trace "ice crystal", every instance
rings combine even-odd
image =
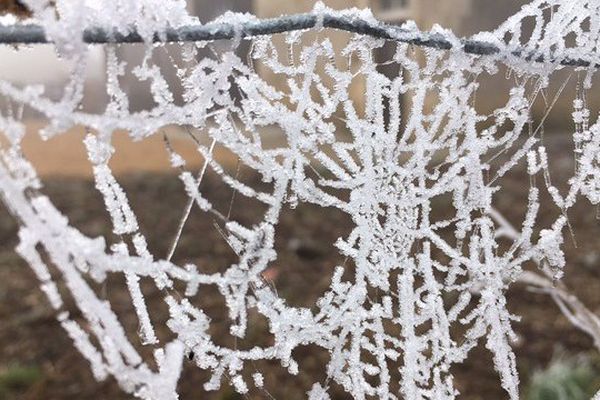
[[[119,80],[126,68],[112,45],[106,45],[108,106],[103,114],[89,114],[76,108],[83,97],[84,63],[76,63],[72,80],[60,101],[49,100],[39,86],[19,87],[0,81],[0,94],[44,114],[50,123],[39,133],[46,137],[80,124],[89,129],[85,142],[98,191],[102,194],[118,242],[87,237],[71,226],[43,193],[35,171],[19,151],[25,124],[9,112],[0,115],[0,126],[9,141],[3,145],[0,169],[0,195],[20,224],[18,252],[33,268],[61,323],[99,380],[113,375],[123,389],[145,399],[173,399],[185,355],[212,376],[203,386],[214,391],[227,381],[239,394],[268,385],[268,378],[250,368],[255,360],[277,360],[291,375],[303,372],[291,353],[299,346],[313,344],[328,352],[327,377],[355,398],[453,399],[459,394],[453,383],[452,367],[466,359],[472,349],[482,343],[489,351],[502,385],[512,400],[518,398],[519,379],[511,344],[515,337],[505,295],[526,261],[534,260],[558,277],[565,262],[561,248],[566,212],[582,195],[595,204],[600,202],[600,126],[589,122],[589,113],[580,99],[574,103],[576,170],[564,194],[552,185],[548,171],[550,162],[536,135],[527,135],[531,116],[526,83],[517,83],[505,96],[505,104],[483,115],[474,105],[478,74],[495,72],[501,63],[546,85],[559,60],[585,59],[598,64],[600,8],[594,1],[534,0],[495,31],[476,36],[501,48],[499,52],[482,57],[463,53],[459,39],[439,27],[431,33],[454,45],[452,50],[429,49],[417,55],[410,45],[399,41],[391,61],[402,72],[392,77],[381,72],[372,55],[385,41],[353,34],[341,50],[325,37],[302,42],[303,33],[286,33],[286,44],[299,53],[285,62],[273,40],[265,36],[254,38],[247,61],[234,52],[241,32],[230,49],[199,60],[196,46],[182,45],[184,66],[177,66],[184,104],[177,105],[171,88],[152,56],[156,50],[149,41],[169,27],[199,23],[186,14],[183,0],[55,1],[27,0],[28,4],[63,56],[84,60],[87,49],[80,37],[85,28],[99,27],[127,34],[134,28],[147,41],[145,59],[131,70],[138,80],[147,81],[156,106],[150,111],[130,112],[127,94]],[[126,194],[110,169],[113,131],[123,128],[134,140],[159,133],[166,124],[203,128],[208,140],[194,143],[206,163],[198,175],[186,170],[186,160],[171,147],[168,154],[190,200],[181,227],[194,204],[223,222],[222,234],[239,259],[220,272],[208,274],[193,264],[179,266],[171,261],[181,229],[165,260],[150,253]],[[336,268],[330,286],[311,309],[289,306],[262,276],[278,257],[274,248],[276,228],[282,212],[301,203],[336,208],[355,223],[351,233],[336,240],[335,249],[349,261]],[[500,247],[492,206],[500,188],[497,180],[523,160],[531,177],[542,176],[543,188],[532,186],[521,231],[510,247]],[[245,349],[218,345],[209,333],[210,317],[194,302],[206,286],[214,286],[224,298],[233,337],[245,338],[251,309],[266,318],[274,343]],[[236,192],[265,206],[262,221],[247,226],[219,213],[199,186],[207,168]],[[107,302],[96,294],[88,278],[102,282],[108,274],[123,274],[140,324],[139,343],[134,343]],[[139,280],[148,279],[162,292],[170,314],[166,325],[175,338],[160,342]],[[254,188],[229,173],[212,154],[216,144],[227,149],[271,186]],[[552,225],[536,228],[540,190],[547,190],[561,214]],[[75,320],[65,311],[59,289],[48,268],[56,268],[84,317]],[[275,125],[283,136],[283,145],[275,148],[264,143],[262,132]],[[328,399],[329,384],[316,381],[307,395],[309,399]],[[337,14],[353,20],[376,23],[369,11],[349,10]],[[419,33],[414,24],[406,24],[402,30],[390,29],[389,36],[407,39]],[[237,25],[256,20],[253,16],[226,14],[217,21]],[[432,211],[442,199],[450,199],[452,214],[441,217]],[[136,348],[138,344],[154,347],[154,362],[147,362]],[[320,4],[315,8],[319,30],[326,15],[338,13]],[[364,96],[357,101],[350,88],[358,80],[364,83]],[[529,38],[522,37],[522,27],[531,17],[536,22]],[[271,84],[268,76],[285,76],[285,85]],[[184,295],[172,293],[176,284],[186,286]],[[572,32],[576,38],[572,46],[565,37]],[[400,97],[411,99],[403,110]]]

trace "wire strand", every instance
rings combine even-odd
[[[253,20],[241,23],[232,23],[214,22],[201,25],[187,25],[175,28],[168,28],[163,32],[155,34],[151,41],[161,43],[226,40],[244,38],[317,28],[330,28],[431,48],[448,50],[458,48],[468,54],[481,55],[498,55],[503,51],[493,43],[465,38],[455,42],[440,33],[434,33],[405,28],[399,25],[392,25],[380,21],[368,20],[355,16],[313,13],[304,13],[282,16],[277,18]],[[15,24],[13,25],[0,25],[0,44],[38,44],[51,43],[42,27],[34,24]],[[83,31],[83,42],[91,44],[122,43],[142,43],[146,40],[135,30],[125,34],[100,28],[90,28]],[[578,58],[574,59],[567,56],[552,56],[542,55],[533,50],[514,48],[508,52],[509,55],[529,61],[542,63],[547,62],[576,67],[600,67],[589,59]]]

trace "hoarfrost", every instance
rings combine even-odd
[[[130,112],[128,96],[119,81],[126,67],[111,44],[107,46],[107,93],[111,101],[102,115],[89,114],[76,109],[83,95],[84,68],[79,63],[61,101],[50,101],[38,85],[22,88],[0,81],[1,96],[45,114],[50,123],[39,133],[46,137],[80,124],[90,129],[84,142],[118,242],[89,238],[77,231],[43,194],[34,169],[19,151],[25,124],[11,113],[0,114],[0,125],[9,141],[1,148],[0,195],[21,226],[18,252],[32,267],[68,335],[89,363],[96,378],[115,377],[123,389],[143,399],[174,399],[185,354],[211,375],[205,390],[217,390],[227,378],[239,394],[269,384],[260,372],[249,373],[254,360],[276,360],[291,374],[303,373],[292,354],[298,346],[313,344],[328,352],[327,377],[356,398],[452,399],[458,395],[451,372],[480,342],[488,348],[504,389],[512,400],[518,398],[519,380],[511,344],[514,336],[504,294],[528,260],[534,260],[558,278],[565,263],[561,248],[568,209],[583,195],[595,204],[600,203],[600,129],[581,100],[574,102],[576,170],[564,194],[549,181],[549,161],[537,135],[526,135],[531,112],[526,83],[520,80],[506,95],[506,103],[489,114],[480,114],[473,104],[478,87],[474,78],[503,64],[546,86],[560,60],[583,59],[600,64],[598,50],[600,7],[594,1],[534,0],[496,30],[475,36],[499,46],[501,52],[481,57],[464,54],[459,39],[439,26],[431,33],[454,45],[450,51],[430,49],[417,57],[409,44],[398,42],[391,63],[403,70],[398,76],[384,76],[372,55],[385,41],[354,34],[339,52],[326,37],[299,44],[302,33],[288,34],[287,44],[300,53],[284,62],[274,41],[264,36],[253,39],[250,57],[243,61],[233,49],[197,61],[194,46],[183,46],[185,67],[177,68],[185,104],[176,106],[171,88],[152,56],[156,49],[148,42],[143,62],[132,70],[139,81],[147,80],[156,105],[151,111]],[[168,153],[190,199],[173,244],[165,260],[150,253],[126,194],[110,170],[112,132],[123,128],[134,140],[159,133],[166,124],[204,128],[208,140],[195,143],[205,165],[197,176],[186,170],[185,159],[171,148]],[[350,234],[335,241],[335,249],[349,260],[345,267],[337,266],[329,287],[312,308],[291,307],[268,285],[262,275],[278,257],[273,245],[280,214],[298,203],[332,207],[348,215],[355,224]],[[84,61],[87,48],[80,36],[86,28],[99,27],[126,34],[135,28],[147,42],[170,27],[198,23],[187,14],[182,0],[56,1],[26,0],[62,55]],[[540,187],[531,187],[523,227],[507,250],[498,244],[498,220],[491,205],[501,188],[496,180],[522,161],[527,163],[530,177],[540,176],[561,214],[551,226],[535,229]],[[170,262],[193,204],[223,222],[222,234],[239,259],[221,272],[206,274],[193,264],[180,266]],[[209,332],[210,317],[192,300],[203,295],[203,286],[214,286],[224,298],[233,336],[245,338],[251,309],[267,319],[274,344],[244,350],[216,344]],[[250,227],[221,214],[201,192],[200,181],[208,169],[233,190],[265,206],[263,220]],[[123,274],[140,324],[139,343],[132,342],[109,304],[95,293],[88,279],[103,282],[108,274]],[[162,291],[169,311],[168,328],[176,338],[168,343],[160,342],[139,281],[145,277]],[[213,155],[215,145],[225,148],[272,185],[267,189],[253,188],[228,173]],[[83,315],[83,321],[70,319],[48,266],[56,268]],[[314,10],[321,24],[327,14],[376,23],[369,11],[351,10],[336,12],[319,3]],[[284,137],[284,145],[275,149],[264,144],[261,131],[276,125]],[[438,219],[432,211],[441,198],[451,198],[452,215]],[[406,38],[419,34],[414,24],[406,24],[401,30],[389,28],[389,36]],[[328,386],[315,383],[307,394],[313,400],[329,399]],[[137,350],[136,345],[154,346],[155,372]],[[228,14],[217,21],[240,24],[257,20],[253,16]],[[364,83],[363,98],[357,99],[350,88],[357,78]],[[535,19],[533,34],[526,40],[521,32],[527,19]],[[285,76],[285,85],[271,85],[268,72]],[[171,293],[176,283],[186,286],[185,295]],[[410,96],[409,106],[402,110],[400,97]],[[569,46],[566,35],[575,33],[575,46]],[[262,73],[253,68],[252,59],[263,64]],[[355,63],[351,66],[339,60],[339,55]],[[551,20],[544,16],[547,9],[554,11]]]

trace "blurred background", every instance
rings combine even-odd
[[[78,354],[57,321],[28,266],[14,252],[18,227],[6,211],[0,208],[0,399],[127,399],[113,380],[95,382],[84,359]],[[520,339],[514,344],[523,383],[523,395],[526,400],[587,400],[600,385],[600,358],[592,340],[570,324],[547,295],[516,284],[509,295],[509,309],[524,318],[514,325]],[[183,127],[165,127],[163,133],[135,143],[122,132],[114,135],[114,145],[118,150],[109,165],[127,192],[155,255],[165,254],[168,241],[177,226],[186,197],[166,153],[162,135],[168,136],[173,147],[185,157],[191,170],[203,164]],[[310,306],[328,286],[333,266],[342,262],[331,246],[335,239],[347,233],[353,224],[341,214],[305,205],[283,214],[277,241],[278,260],[267,276],[291,305]],[[112,236],[101,197],[94,188],[91,166],[81,141],[85,133],[82,127],[44,141],[36,134],[45,121],[32,110],[25,110],[28,131],[22,149],[41,175],[46,192],[73,225],[89,236]],[[370,7],[377,18],[396,25],[413,19],[422,30],[429,30],[436,23],[464,37],[485,30],[492,30],[526,3],[522,0],[337,0],[323,2],[334,9]],[[584,203],[569,216],[578,242],[566,243],[568,266],[565,282],[576,291],[581,300],[593,311],[600,311],[600,254],[598,210]],[[582,75],[566,69],[558,72],[543,99],[532,105],[533,119],[541,120],[554,96],[558,97],[543,125],[556,180],[566,179],[573,167],[571,106],[580,85]],[[70,64],[57,57],[51,45],[30,46],[0,46],[0,79],[20,85],[43,84],[51,98],[59,98],[69,77]],[[184,232],[175,262],[192,262],[207,269],[236,260],[212,222],[195,210]],[[310,11],[316,2],[307,0],[188,0],[190,12],[206,23],[227,11],[248,12],[263,18]],[[322,360],[328,356],[309,346],[296,352],[303,373],[293,378],[267,362],[257,366],[271,383],[269,394],[278,399],[301,399],[314,381],[323,377]],[[487,351],[481,345],[467,363],[455,370],[461,399],[505,399]],[[107,104],[104,47],[92,46],[89,57],[83,110],[100,113]],[[202,191],[239,221],[253,222],[261,212],[226,188],[217,176],[207,175],[202,185]],[[502,103],[515,80],[508,70],[481,78],[477,100],[478,108],[490,110]],[[529,180],[521,169],[505,179],[497,207],[518,221]],[[201,389],[207,375],[187,365],[179,387],[183,399],[206,399],[227,400],[244,398],[226,387],[215,393],[206,393]],[[131,111],[150,109],[154,104],[147,85],[134,77],[129,69],[121,82],[129,98]],[[112,281],[102,288],[132,332],[138,327],[122,282]],[[177,102],[181,100],[173,59],[180,57],[177,45],[168,45],[153,55],[172,88]],[[144,47],[140,45],[116,46],[117,54],[133,67],[142,61]],[[253,183],[259,179],[224,152],[219,156],[226,167]],[[208,294],[205,307],[212,311],[213,322],[218,322],[224,307]],[[250,336],[256,344],[267,341],[261,321],[255,320]],[[323,32],[339,49],[348,39],[348,34],[331,30]],[[600,104],[600,91],[589,91],[586,98],[594,116]],[[377,50],[376,59],[389,60],[395,48],[391,44]],[[275,85],[285,85],[281,79],[258,67],[258,72]],[[360,81],[351,90],[357,104],[365,96]],[[15,12],[15,1],[0,0],[0,11]],[[214,334],[228,341],[227,327],[216,324]],[[242,57],[251,47],[244,40],[237,51]],[[348,398],[339,390],[333,389],[333,399]],[[267,393],[259,392],[246,397],[268,399]],[[148,294],[149,299],[160,303],[160,293]],[[8,100],[0,98],[0,111],[7,107]],[[564,95],[556,95],[564,82]],[[330,224],[322,224],[325,211]],[[197,231],[206,235],[198,242]],[[389,75],[400,73],[390,68]]]

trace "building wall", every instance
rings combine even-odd
[[[491,30],[519,9],[528,0],[411,0],[405,17],[415,19],[421,29],[428,30],[436,23],[451,29],[459,36],[469,36],[481,30]],[[0,79],[6,79],[19,84],[41,83],[47,85],[51,95],[58,96],[69,77],[68,66],[56,57],[50,46],[39,46],[17,51],[4,45],[0,50]],[[205,23],[226,11],[251,12],[262,18],[309,11],[314,7],[315,0],[189,0],[190,11],[198,16]],[[92,53],[89,65],[89,79],[86,85],[86,95],[85,109],[92,111],[102,110],[106,100],[104,85],[105,74],[103,49],[99,45]],[[481,90],[476,99],[483,109],[490,109],[501,104],[514,82],[514,76],[509,79],[504,71],[491,77],[481,76]],[[570,115],[578,78],[574,73],[566,86],[564,95],[560,96],[548,118],[547,125],[563,128],[571,126]],[[153,104],[149,94],[147,84],[138,82],[134,79],[123,79],[133,110],[150,108]],[[378,5],[379,0],[328,0],[324,3],[333,9],[370,7],[382,18]],[[176,83],[175,71],[167,53],[158,51],[156,57],[176,93],[176,98],[180,97]],[[142,46],[120,46],[119,53],[133,66],[140,62],[143,54]],[[546,96],[551,101],[560,86],[572,73],[572,69],[566,69],[555,74],[553,78],[554,85],[547,91]],[[328,35],[336,48],[341,49],[348,38],[348,34],[331,31]],[[600,91],[595,91],[587,94],[592,111],[600,110]],[[364,94],[364,84],[358,82],[352,88],[351,95],[358,103]],[[546,103],[540,98],[533,110],[538,119],[545,113]],[[264,76],[278,85],[286,85],[280,78]],[[176,44],[170,54],[177,54]],[[388,20],[393,23],[401,23],[401,20]],[[281,48],[282,54],[286,54],[288,50]],[[348,62],[340,57],[339,63]],[[307,34],[304,39],[310,40],[311,36]],[[596,78],[595,84],[600,83]]]
[[[300,0],[284,1],[262,0],[254,0],[254,11],[257,16],[268,18],[286,14],[308,12],[312,10],[317,0]],[[342,9],[354,7],[364,8],[369,6],[371,0],[327,0],[323,1],[325,5],[334,9]]]
[[[499,26],[506,19],[520,10],[523,5],[529,3],[529,0],[414,0],[420,7],[417,19],[422,29],[430,29],[431,25],[438,20],[442,21],[442,25],[453,30],[458,36],[467,37],[481,31],[492,30]],[[547,130],[564,132],[570,130],[573,125],[571,117],[573,99],[576,94],[578,76],[571,67],[552,74],[550,86],[543,95],[538,96],[532,108],[534,124],[538,122],[545,116],[548,106],[557,96],[557,100],[544,123]],[[480,81],[480,90],[477,95],[477,105],[484,110],[490,110],[501,105],[508,97],[508,92],[515,83],[515,74],[505,68],[501,67],[499,72],[493,76],[482,75]],[[600,92],[592,91],[586,94],[592,115],[600,109]],[[565,80],[567,83],[562,94],[558,96],[558,92]],[[600,79],[596,78],[593,85],[600,85]],[[430,10],[437,10],[433,14]]]
[[[329,0],[324,3],[331,8],[338,9],[353,7],[370,7],[378,18],[391,23],[402,23],[405,18],[414,19],[421,30],[430,30],[435,23],[453,31],[457,36],[467,37],[479,32],[493,30],[507,18],[517,12],[529,0],[409,0],[408,10],[400,14],[403,18],[390,18],[380,10],[379,4],[380,0]],[[572,125],[570,114],[572,110],[572,101],[575,96],[578,78],[571,68],[553,74],[551,85],[545,93],[546,99],[540,95],[532,108],[534,119],[538,121],[546,114],[547,106],[557,94],[559,88],[565,80],[569,79],[562,96],[559,96],[545,122],[545,126],[550,130],[569,130]],[[489,111],[504,104],[510,89],[515,83],[515,75],[501,67],[499,73],[492,76],[483,74],[479,80],[480,89],[477,95],[477,106],[484,111]],[[275,17],[279,15],[311,11],[316,0],[277,1],[269,0],[254,0],[254,12],[261,17]],[[600,110],[600,91],[587,93],[588,104],[592,110]],[[332,31],[328,35],[334,44],[341,46],[347,38],[346,34]],[[364,88],[359,85],[353,91],[352,97],[358,102],[364,93]],[[391,55],[382,54],[382,60]],[[600,84],[600,79],[595,79],[595,84]]]
[[[264,0],[254,0],[254,14],[262,18],[272,18],[282,15],[298,13],[311,12],[317,0],[280,1]],[[338,55],[335,62],[342,68],[347,68],[349,60],[341,55],[341,51],[347,43],[351,36],[350,33],[332,30],[327,33],[327,37],[331,42]],[[359,77],[353,80],[350,89],[350,96],[354,101],[358,112],[362,112],[364,108],[365,84],[364,79]],[[370,0],[326,0],[322,2],[327,6],[334,9],[343,9],[355,7],[364,8],[369,5]],[[286,81],[286,77],[276,75],[259,65],[257,69],[266,80],[284,91],[287,85]],[[293,47],[296,49],[300,49],[305,45],[314,41],[317,35],[323,35],[316,32],[308,32],[302,35],[301,42]],[[274,38],[274,42],[280,55],[288,54],[288,50],[287,46],[281,38]]]
[[[69,81],[73,63],[58,57],[52,45],[36,45],[15,47],[9,46],[0,46],[0,80],[7,81],[19,86],[38,84],[44,85],[46,94],[52,99],[57,100],[61,98],[65,86]],[[93,46],[88,54],[86,68],[86,80],[84,88],[84,102],[82,106],[84,110],[95,112],[101,111],[106,101],[105,84],[104,53],[101,46]],[[40,116],[30,110],[25,110],[27,116]]]
[[[237,12],[253,12],[252,0],[187,0],[188,10],[192,15],[197,16],[202,23],[207,23],[228,11]],[[169,84],[176,102],[182,102],[182,92],[172,60],[180,61],[180,46],[175,44],[165,46],[153,53],[153,61],[161,67],[161,72]],[[150,94],[148,82],[142,82],[130,75],[122,80],[126,92],[129,96],[131,110],[136,111],[153,108],[154,103]],[[145,45],[130,45],[121,47],[117,50],[120,57],[126,61],[128,66],[134,67],[140,64],[143,59],[145,49]],[[221,46],[227,46],[226,42],[217,42],[212,45],[217,49]],[[247,51],[247,44],[242,43],[240,51],[243,52]],[[212,56],[207,49],[201,56]]]

